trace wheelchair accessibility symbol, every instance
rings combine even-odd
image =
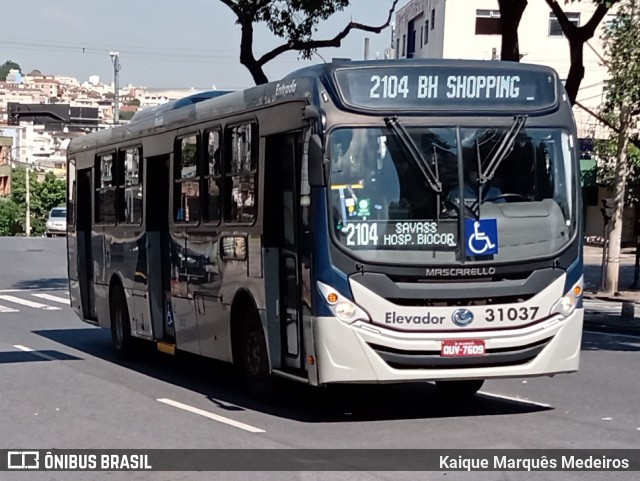
[[[465,219],[466,256],[490,255],[498,253],[498,242],[497,223],[496,219],[483,219],[479,220]]]

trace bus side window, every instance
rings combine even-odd
[[[220,146],[220,131],[211,131],[206,134],[207,149],[205,179],[205,194],[206,198],[205,203],[204,220],[208,222],[212,222],[216,223],[220,221],[222,182],[221,147]]]
[[[192,135],[179,139],[176,143],[174,174],[174,220],[177,222],[198,222],[200,219],[200,191],[198,165],[198,135]]]
[[[118,217],[121,222],[140,225],[142,218],[142,201],[143,195],[142,176],[141,149],[135,148],[121,152],[124,162],[119,164],[123,167],[123,173],[120,177],[119,187],[121,191],[119,198],[120,200]]]
[[[231,128],[227,131],[230,148],[228,152],[227,165],[225,172],[226,192],[226,213],[225,217],[228,222],[237,223],[252,224],[255,219],[255,199],[257,183],[258,136],[254,124],[245,124]]]
[[[95,178],[95,222],[98,224],[111,224],[115,225],[116,219],[116,180],[114,170],[114,154],[99,155],[96,159]]]

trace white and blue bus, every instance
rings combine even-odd
[[[547,67],[505,62],[430,60],[386,61],[336,61],[299,70],[279,81],[216,97],[177,103],[134,117],[129,124],[74,139],[69,146],[68,252],[71,304],[82,320],[111,329],[114,347],[120,355],[132,354],[139,340],[153,341],[162,352],[181,350],[240,365],[252,390],[267,389],[275,375],[311,384],[433,381],[448,394],[474,394],[485,379],[550,375],[578,370],[583,319],[582,290],[581,212],[576,131],[570,104],[557,74]]]

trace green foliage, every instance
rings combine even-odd
[[[48,172],[42,181],[36,183],[36,188],[34,189],[31,203],[32,221],[32,235],[42,235],[45,230],[45,226],[50,210],[55,207],[64,205],[66,200],[66,184],[65,180],[57,179],[52,172]]]
[[[234,4],[233,8],[238,14],[239,19],[247,19],[259,23],[264,23],[275,36],[291,42],[309,41],[317,30],[318,24],[349,6],[349,0],[270,0],[258,2],[254,0],[236,0],[228,3]],[[302,55],[308,59],[312,54],[312,50],[303,50]]]
[[[46,221],[50,210],[55,207],[64,205],[66,200],[66,184],[65,180],[56,178],[53,173],[49,172],[45,174],[31,170],[29,174],[31,223],[31,235],[41,235],[44,233]],[[14,168],[12,172],[12,179],[11,200],[20,208],[20,224],[24,233],[24,227],[26,212],[26,192],[25,185],[26,170],[23,168]]]
[[[638,134],[628,129],[640,115],[640,8],[635,0],[622,0],[617,2],[618,8],[614,18],[607,27],[603,36],[604,49],[609,78],[605,101],[601,109],[600,115],[610,125],[614,125],[623,130],[625,135],[632,139]],[[615,183],[617,165],[619,133],[611,131],[610,136],[596,142],[595,148],[599,166],[598,182],[615,187]],[[629,167],[625,187],[640,183],[640,151],[633,143],[628,143],[626,150],[627,163]],[[631,188],[625,188],[625,201],[631,203],[638,201],[637,195]],[[623,122],[620,114],[623,105],[627,111]]]
[[[594,153],[598,159],[597,178],[597,183],[606,186],[613,186],[615,181],[615,168],[617,157],[617,134],[613,134],[608,138],[594,140]],[[630,169],[626,180],[625,201],[628,204],[633,204],[639,202],[638,193],[631,187],[640,185],[640,149],[629,142],[627,149],[627,158]]]
[[[257,12],[257,18],[266,24],[271,31],[277,36],[292,41],[309,41],[320,22],[326,20],[334,14],[342,10],[349,5],[349,0],[304,0],[282,1],[277,0],[269,2]]]
[[[127,121],[131,120],[131,119],[135,113],[136,112],[130,111],[119,111],[119,119],[122,120]]]
[[[615,18],[609,25],[603,36],[605,56],[610,79],[608,84],[607,97],[605,105],[605,113],[612,114],[623,104],[628,105],[632,112],[639,110],[640,106],[640,8],[634,0],[625,0],[620,2]]]
[[[16,204],[13,200],[5,198],[0,198],[0,236],[12,236],[21,231],[21,224],[20,222],[22,213],[19,205]]]
[[[10,70],[17,70],[21,71],[21,67],[16,63],[10,60],[6,60],[0,67],[0,81],[6,81],[7,75],[9,74]]]

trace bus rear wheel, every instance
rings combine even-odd
[[[247,314],[244,325],[242,357],[242,362],[245,381],[248,389],[252,395],[265,400],[270,399],[273,395],[273,378],[270,373],[268,353],[264,334],[258,313],[254,310],[250,310]]]
[[[435,383],[440,392],[444,395],[451,398],[465,398],[473,396],[479,391],[485,381],[481,379],[479,380],[472,380],[438,381]]]
[[[131,328],[129,315],[124,291],[121,286],[117,286],[112,293],[110,305],[112,342],[117,355],[122,359],[130,359],[134,350],[134,339],[131,335]]]

